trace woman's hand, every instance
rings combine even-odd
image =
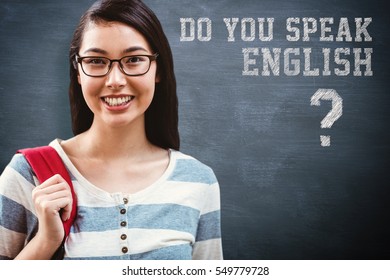
[[[38,219],[38,232],[16,257],[15,259],[22,259],[26,260],[30,259],[38,259],[42,260],[47,259],[51,259],[54,254],[61,244],[65,234],[62,222],[70,218],[72,207],[72,197],[70,188],[66,181],[58,174],[50,178],[40,185],[34,188],[32,192],[32,197]]]
[[[72,208],[72,197],[70,188],[66,181],[61,176],[57,174],[47,180],[32,191],[32,197],[39,223],[39,226],[37,236],[49,243],[60,245],[64,237],[64,230],[62,222],[63,221],[69,220]]]

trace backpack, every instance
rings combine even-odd
[[[56,174],[60,174],[66,181],[70,187],[73,200],[72,205],[72,209],[70,217],[67,221],[63,221],[64,230],[65,234],[62,244],[55,254],[53,258],[58,259],[62,259],[64,251],[64,243],[67,236],[69,235],[70,229],[76,217],[77,211],[77,201],[70,176],[62,160],[55,149],[50,146],[42,146],[40,147],[21,149],[16,152],[23,154],[26,159],[30,165],[34,173],[38,179],[41,184],[48,179]]]

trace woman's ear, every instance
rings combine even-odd
[[[160,75],[158,71],[156,74],[155,81],[155,83],[159,83],[160,81]]]
[[[75,61],[73,61],[73,66],[77,74],[78,83],[81,85],[80,74],[79,75],[78,63]]]

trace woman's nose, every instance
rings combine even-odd
[[[126,79],[126,75],[124,74],[120,68],[119,62],[113,62],[113,63],[111,66],[110,72],[107,74],[106,85],[107,86],[111,88],[120,88],[125,86],[127,81]]]

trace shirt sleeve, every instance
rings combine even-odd
[[[31,195],[32,189],[36,186],[37,182],[29,165],[23,155],[17,153],[6,167],[0,177],[0,259],[13,259],[33,237],[37,230],[38,221],[36,217]]]
[[[206,190],[204,195],[205,201],[203,208],[200,215],[195,243],[193,249],[193,259],[212,260],[219,260],[223,259],[221,232],[221,221],[220,198],[220,189],[218,183],[215,178],[215,183],[211,184]]]

